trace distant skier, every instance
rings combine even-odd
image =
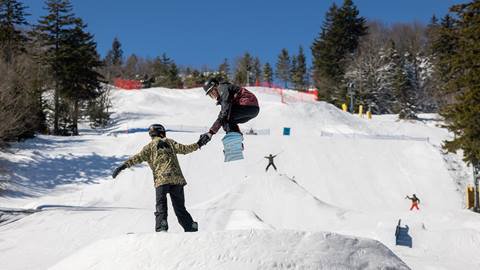
[[[414,209],[412,208],[417,208],[415,209],[419,210],[418,204],[420,204],[420,198],[419,200],[415,194],[413,194],[412,197],[409,197],[408,195],[404,198],[409,199],[412,201],[412,205],[411,206],[410,211]]]
[[[185,232],[193,232],[198,231],[198,223],[194,222],[191,216],[186,209],[184,203],[184,185],[187,184],[181,170],[179,162],[176,156],[178,154],[187,154],[197,150],[205,144],[199,142],[188,145],[182,145],[173,140],[166,137],[165,128],[159,124],[154,124],[149,127],[149,134],[152,139],[139,153],[131,157],[120,166],[114,170],[112,177],[115,178],[123,170],[127,168],[143,162],[147,162],[152,170],[154,179],[154,185],[156,189],[156,208],[155,217],[156,223],[155,228],[156,232],[168,230],[167,213],[167,193],[169,193],[175,213],[180,224],[183,228]]]
[[[274,166],[272,167],[276,170],[274,171],[277,171],[277,169],[274,163],[274,158],[278,155],[274,155],[270,154],[269,156],[265,156],[266,160],[267,158],[269,162],[265,170],[267,172],[270,166]]]
[[[259,112],[259,106],[258,101],[255,95],[246,89],[232,84],[228,82],[219,82],[216,78],[211,78],[206,81],[203,88],[207,95],[216,101],[216,104],[221,106],[220,112],[216,120],[208,132],[201,135],[199,140],[204,144],[208,143],[214,134],[222,127],[226,133],[233,132],[241,133],[238,124],[247,122],[257,116]]]

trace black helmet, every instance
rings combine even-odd
[[[160,124],[152,124],[149,128],[148,130],[150,137],[164,137],[166,132],[164,126]]]
[[[215,87],[219,85],[219,81],[215,78],[211,78],[204,82],[203,88],[207,95],[208,95],[211,90]]]

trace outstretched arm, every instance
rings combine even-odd
[[[173,148],[174,148],[176,154],[188,154],[195,151],[199,149],[199,147],[198,143],[188,144],[190,145],[184,145],[171,140]]]
[[[146,145],[139,153],[129,158],[124,164],[128,167],[130,167],[148,160],[147,159],[150,151],[150,149],[149,145]]]
[[[221,109],[219,114],[216,120],[212,126],[209,131],[209,133],[214,134],[216,134],[220,128],[225,122],[227,119],[232,105],[230,99],[230,94],[231,88],[229,88],[233,86],[226,86],[221,89],[221,91],[219,88],[220,93],[219,104],[221,105]]]
[[[115,179],[121,171],[136,164],[140,163],[147,160],[149,148],[148,145],[144,147],[141,152],[133,156],[126,161],[120,166],[115,169],[112,174],[112,177]]]

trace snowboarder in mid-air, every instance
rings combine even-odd
[[[411,206],[410,211],[414,209],[412,208],[417,208],[415,209],[419,210],[418,204],[420,203],[420,198],[419,200],[415,194],[413,194],[412,197],[409,197],[408,195],[404,198],[409,199],[412,201],[412,205]]]
[[[149,127],[149,134],[152,140],[137,154],[131,157],[120,166],[114,170],[112,177],[115,178],[122,170],[143,162],[147,162],[152,170],[156,192],[155,230],[158,232],[168,230],[167,213],[167,193],[169,193],[175,213],[180,224],[183,228],[185,232],[193,232],[198,231],[198,223],[194,222],[191,216],[185,207],[184,190],[184,186],[187,184],[180,168],[179,162],[176,156],[178,154],[187,154],[197,150],[204,145],[200,140],[196,143],[188,145],[180,144],[166,136],[165,128],[159,124],[154,124]]]
[[[257,116],[259,112],[259,106],[258,101],[255,95],[246,89],[232,84],[228,82],[219,82],[216,78],[211,78],[206,81],[203,88],[207,95],[211,97],[221,108],[220,112],[216,120],[208,132],[201,135],[200,140],[203,144],[208,143],[214,134],[216,134],[221,126],[226,133],[233,132],[237,132],[241,134],[238,124],[247,122]]]
[[[272,167],[274,168],[276,172],[277,170],[277,169],[274,163],[274,158],[278,155],[275,155],[269,154],[269,156],[265,156],[266,160],[267,158],[269,162],[265,170],[267,172],[270,166],[274,166]]]

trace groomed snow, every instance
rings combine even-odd
[[[318,233],[286,231],[245,230],[241,231],[227,231],[207,233],[202,232],[182,234],[174,233],[159,233],[131,234],[98,241],[57,264],[50,270],[77,269],[171,269],[179,270],[202,269],[226,269],[233,270],[256,269],[392,269],[400,270],[409,269],[400,259],[381,243],[373,240],[348,237],[330,233]]]
[[[15,154],[1,154],[10,176],[9,191],[0,196],[0,208],[38,209],[35,213],[0,227],[0,259],[3,269],[47,269],[55,265],[58,269],[108,269],[217,269],[288,269],[328,269],[383,269],[400,269],[409,267],[413,269],[480,269],[480,217],[464,208],[462,192],[457,188],[470,179],[454,179],[440,151],[440,143],[449,136],[446,130],[437,127],[438,121],[434,115],[423,115],[421,121],[399,121],[393,116],[376,116],[370,120],[343,112],[328,103],[307,101],[283,104],[279,96],[264,88],[250,88],[256,93],[261,105],[260,116],[241,127],[248,129],[270,129],[270,135],[245,136],[245,160],[228,163],[223,162],[221,134],[216,135],[202,150],[178,158],[188,183],[185,189],[187,208],[200,225],[200,233],[182,233],[173,212],[169,209],[170,233],[154,234],[154,191],[151,172],[146,165],[123,171],[115,181],[110,178],[111,171],[129,156],[139,151],[150,140],[145,132],[126,132],[147,127],[153,123],[162,123],[169,127],[192,127],[196,132],[168,132],[168,136],[182,143],[192,143],[213,122],[219,110],[201,89],[185,90],[155,88],[141,91],[114,91],[113,96],[113,126],[100,133],[84,128],[81,136],[71,138],[44,136],[14,145]],[[394,231],[399,219],[409,226],[414,248],[395,246]],[[280,153],[275,162],[280,171],[265,173],[266,158],[269,153]],[[421,199],[420,211],[409,211],[410,202],[404,196],[416,193]],[[282,127],[292,127],[292,136],[282,136]],[[365,256],[355,256],[362,249]],[[468,171],[455,173],[468,176]],[[288,96],[299,95],[289,91]]]

